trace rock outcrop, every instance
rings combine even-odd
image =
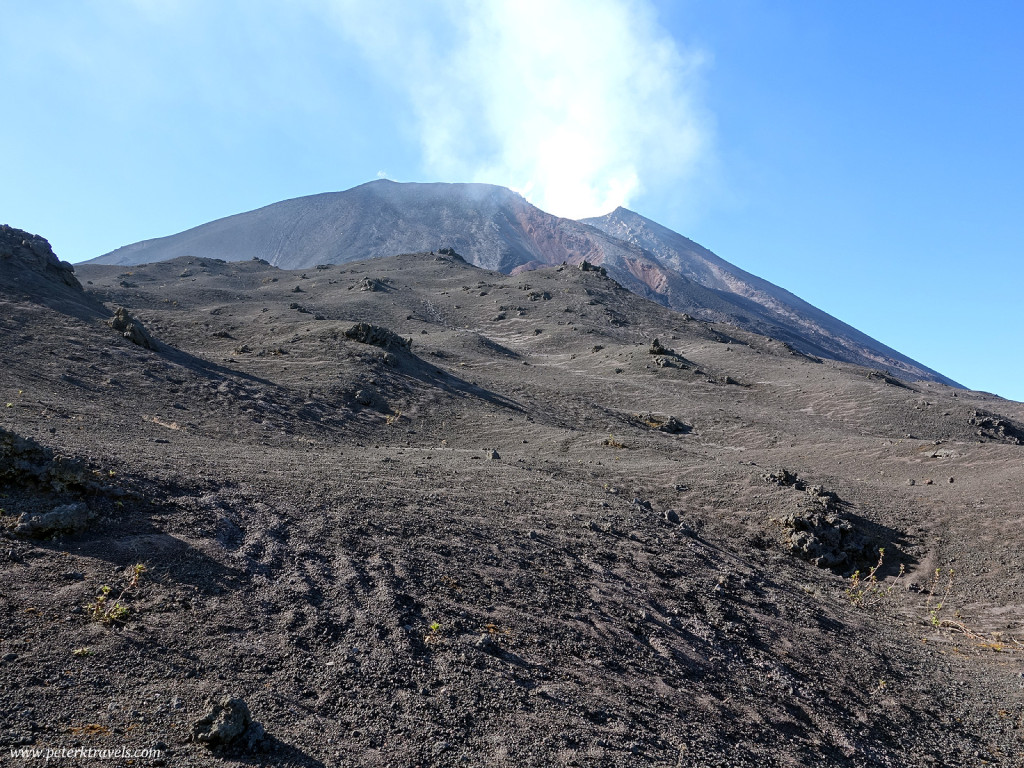
[[[61,456],[32,440],[0,428],[0,486],[5,492],[3,507],[0,511],[0,528],[8,529],[18,536],[37,538],[83,530],[99,516],[90,502],[124,494],[104,481],[102,473],[91,470],[82,460]]]
[[[998,415],[980,410],[975,410],[973,415],[968,422],[977,428],[976,433],[984,439],[1018,445],[1024,444],[1024,427]]]
[[[4,266],[42,275],[56,282],[81,291],[82,286],[75,276],[73,265],[57,258],[49,242],[44,237],[5,225],[0,225],[0,261]]]
[[[29,513],[21,515],[14,529],[16,534],[37,538],[57,533],[75,532],[86,528],[96,515],[84,502],[60,505],[45,513]]]
[[[139,321],[134,318],[124,307],[118,307],[113,318],[108,321],[108,325],[116,331],[121,333],[126,339],[139,346],[152,350],[157,349],[157,344]]]
[[[85,319],[93,320],[109,314],[100,301],[84,290],[76,276],[74,267],[69,263],[58,259],[46,238],[5,225],[0,225],[0,295],[18,303],[25,302],[48,307],[62,313]]]
[[[346,337],[359,343],[380,347],[384,349],[411,349],[411,340],[405,339],[384,327],[362,322],[354,325],[343,333]]]

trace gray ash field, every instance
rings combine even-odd
[[[1,747],[158,747],[164,757],[136,764],[339,766],[949,766],[1022,764],[1024,405],[935,383],[902,382],[888,374],[799,354],[781,342],[726,326],[702,323],[633,295],[599,272],[558,266],[512,276],[474,268],[454,254],[421,253],[296,271],[250,262],[187,258],[141,266],[79,266],[80,292],[66,271],[25,258],[2,274],[0,476],[3,480],[0,700]],[[244,700],[254,722],[238,735],[197,723],[229,696]],[[107,325],[117,306],[125,308],[118,331]]]

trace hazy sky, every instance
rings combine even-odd
[[[575,218],[626,206],[695,239],[738,266],[783,286],[830,313],[965,385],[1024,401],[1024,314],[1018,305],[1024,285],[1024,5],[1017,2],[787,2],[783,0],[557,0],[397,2],[216,0],[0,0],[0,73],[5,105],[1,129],[0,221],[46,236],[62,258],[75,261],[290,197],[346,189],[382,175],[400,181],[484,181],[512,187],[546,210]]]

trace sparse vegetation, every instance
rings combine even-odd
[[[935,628],[953,630],[975,640],[981,641],[981,647],[986,647],[998,651],[1002,650],[1002,644],[990,641],[984,636],[970,629],[962,619],[959,610],[951,606],[950,602],[954,594],[954,580],[955,572],[952,567],[944,569],[938,567],[934,572],[928,584],[926,605],[928,612],[928,621]]]
[[[859,568],[850,576],[846,594],[851,603],[856,606],[861,607],[877,603],[890,597],[905,572],[905,566],[901,564],[897,576],[886,585],[877,575],[883,565],[885,550],[881,547],[878,551],[878,562],[868,570],[867,574],[862,576]]]
[[[442,624],[435,620],[430,623],[427,628],[428,632],[424,638],[424,643],[427,645],[436,645],[441,643],[443,639]]]
[[[946,569],[946,577],[944,589],[941,585],[943,572],[941,568],[936,568],[928,586],[928,597],[926,602],[930,623],[936,627],[940,627],[948,620],[943,613],[949,610],[947,604],[953,589],[954,570],[950,568]]]
[[[116,598],[110,599],[115,589],[108,585],[102,585],[95,599],[85,608],[90,619],[105,624],[118,624],[127,622],[131,614],[131,610],[124,601],[138,589],[140,578],[147,569],[141,562],[130,567],[126,573],[126,583]]]

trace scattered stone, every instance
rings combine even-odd
[[[479,637],[475,644],[476,648],[487,651],[494,649],[496,644],[491,636],[485,633]]]
[[[909,487],[910,486],[914,486],[916,485],[916,481],[913,479],[908,479],[907,483]]]
[[[663,516],[666,521],[672,524],[677,524],[680,520],[678,513],[674,510],[668,509],[663,512]]]
[[[135,344],[150,350],[156,350],[156,344],[140,322],[132,317],[126,308],[118,307],[113,317],[107,323],[113,329],[121,333],[123,337]]]
[[[499,454],[496,450],[492,449],[487,452],[487,458],[490,460],[498,460],[501,458]]]
[[[212,749],[240,746],[250,750],[258,747],[265,737],[265,732],[261,724],[253,720],[247,705],[241,698],[225,698],[213,706],[211,712],[193,724],[192,735],[193,740]]]
[[[607,276],[607,271],[605,267],[595,265],[584,259],[579,265],[579,269],[583,272],[595,272],[602,276]]]

